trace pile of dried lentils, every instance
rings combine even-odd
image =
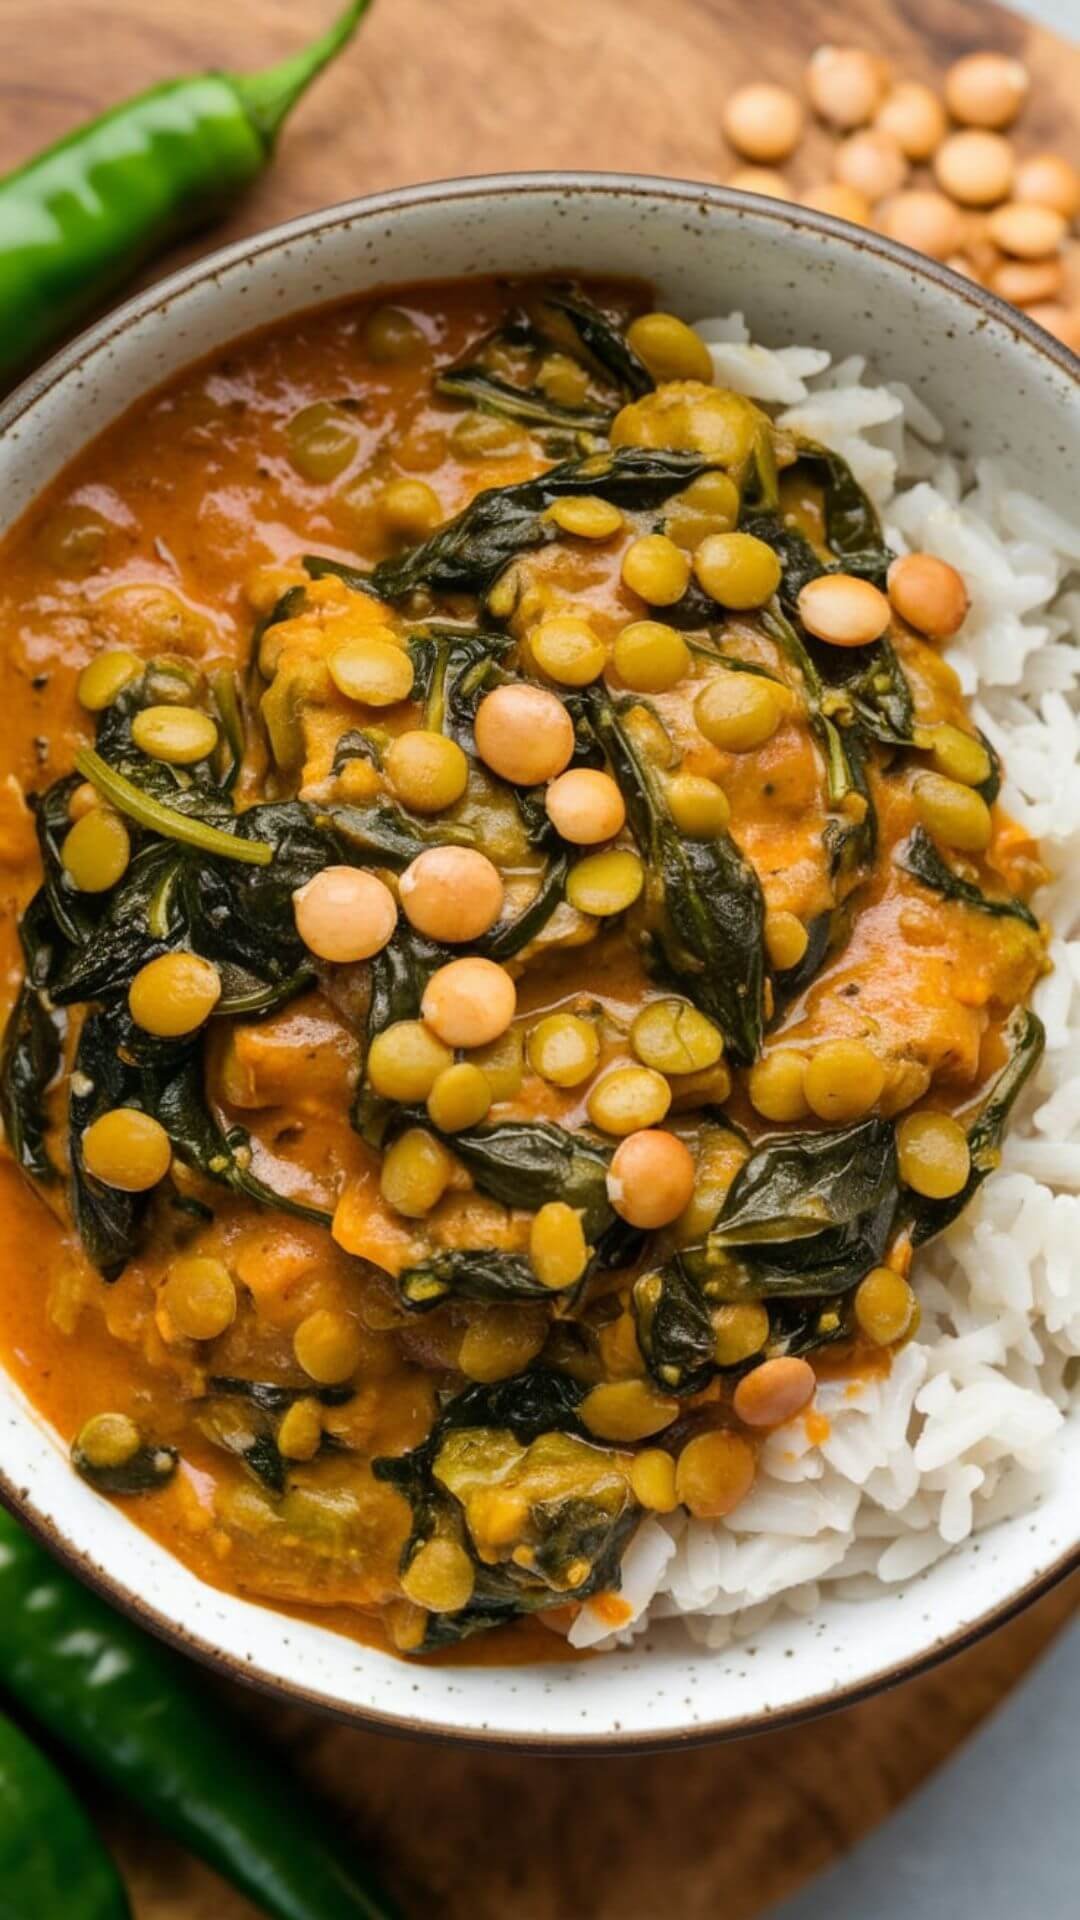
[[[723,133],[744,164],[728,181],[734,187],[793,201],[871,228],[948,264],[1026,310],[1036,321],[1075,350],[1080,350],[1080,253],[1071,240],[1072,223],[1080,207],[1080,174],[1063,155],[1045,151],[1019,155],[1007,131],[1018,120],[1030,92],[1030,74],[1019,60],[992,51],[975,52],[957,61],[945,74],[942,95],[920,81],[895,78],[886,60],[862,48],[825,45],[814,51],[805,72],[805,89],[812,112],[834,137],[830,178],[800,193],[778,168],[793,157],[806,131],[807,110],[794,90],[762,82],[742,87],[728,98],[723,115]]]

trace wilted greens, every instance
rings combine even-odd
[[[464,358],[436,375],[435,388],[439,394],[535,429],[583,437],[606,436],[619,405],[651,389],[653,380],[618,328],[575,286],[550,286],[526,299],[523,307],[511,312],[505,323],[471,348]],[[598,399],[575,405],[555,402],[541,385],[515,382],[493,369],[496,354],[508,359],[538,358],[552,347],[582,364],[602,390]]]
[[[707,840],[687,839],[674,826],[659,780],[634,743],[621,711],[607,693],[591,687],[586,696],[588,714],[623,792],[630,826],[646,863],[645,903],[641,921],[647,963],[659,978],[685,992],[700,1010],[714,1019],[724,1035],[729,1057],[737,1064],[750,1064],[759,1052],[764,1021],[763,897],[755,871],[726,833]]]
[[[126,1460],[118,1464],[104,1466],[93,1463],[76,1440],[71,1451],[71,1461],[76,1472],[99,1492],[113,1496],[127,1497],[155,1491],[166,1485],[175,1473],[180,1458],[175,1448],[162,1445],[143,1444]]]
[[[629,511],[650,512],[709,468],[710,462],[703,455],[622,448],[564,462],[533,479],[478,493],[467,507],[421,545],[376,566],[370,580],[381,597],[395,602],[421,586],[438,593],[484,593],[513,558],[559,538],[558,529],[546,512],[559,499],[586,495],[599,497]]]
[[[410,1503],[414,1521],[401,1563],[406,1570],[422,1545],[433,1538],[448,1539],[465,1548],[474,1563],[475,1584],[468,1604],[456,1612],[428,1614],[424,1638],[412,1651],[424,1653],[529,1612],[618,1587],[620,1558],[641,1514],[616,1455],[590,1438],[577,1416],[583,1390],[565,1376],[538,1367],[491,1387],[472,1386],[448,1401],[424,1445],[402,1456],[375,1460],[375,1475],[396,1487]],[[519,1497],[521,1516],[519,1534],[493,1554],[484,1532],[483,1509],[475,1499],[493,1479]]]
[[[966,1122],[972,1172],[961,1192],[949,1199],[936,1201],[908,1194],[906,1198],[906,1216],[910,1221],[913,1242],[919,1246],[945,1230],[964,1210],[990,1172],[997,1166],[1005,1133],[1013,1106],[1042,1056],[1046,1036],[1042,1022],[1030,1008],[1020,1007],[1011,1016],[1004,1035],[1008,1058]]]
[[[990,896],[974,883],[958,874],[949,865],[924,828],[917,825],[896,854],[897,863],[923,886],[947,899],[994,917],[1016,918],[1034,931],[1039,927],[1036,917],[1025,903],[1011,895]]]
[[[932,1202],[902,1185],[896,1147],[896,1121],[875,1117],[838,1129],[780,1134],[760,1141],[738,1171],[708,1233],[635,1284],[632,1301],[640,1346],[654,1380],[669,1394],[697,1392],[714,1370],[710,1310],[721,1305],[760,1300],[768,1309],[771,1331],[760,1356],[808,1352],[850,1334],[848,1303],[859,1282],[881,1262],[897,1233],[908,1231],[917,1246],[943,1232],[962,1212],[996,1162],[1010,1111],[1042,1053],[1044,1030],[1030,1009],[1018,1009],[1006,1028],[1007,1061],[973,1109],[964,1116],[972,1165],[967,1185],[952,1199]]]

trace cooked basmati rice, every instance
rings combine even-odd
[[[921,400],[902,382],[871,383],[861,355],[834,364],[818,349],[753,345],[741,314],[700,322],[720,382],[775,409],[780,423],[839,451],[881,511],[891,546],[935,552],[963,572],[971,598],[971,613],[947,656],[974,702],[973,716],[1005,760],[1004,806],[1040,841],[1054,877],[1035,905],[1054,927],[1051,971],[1033,996],[1048,1033],[1044,1059],[1014,1119],[1000,1168],[943,1240],[919,1254],[914,1276],[923,1314],[918,1339],[900,1350],[886,1379],[828,1380],[817,1391],[815,1441],[802,1417],[766,1439],[754,1491],[723,1524],[673,1516],[644,1523],[624,1558],[622,1594],[633,1615],[617,1636],[601,1608],[586,1604],[569,1634],[576,1647],[624,1644],[653,1620],[680,1614],[694,1639],[713,1649],[759,1631],[780,1607],[804,1615],[819,1606],[823,1582],[834,1597],[865,1600],[924,1571],[970,1535],[1032,1505],[1052,1474],[1064,1411],[1080,1392],[1080,633],[1080,589],[1066,590],[1080,562],[1080,529],[1011,484],[990,461],[967,466],[942,454],[943,429]]]

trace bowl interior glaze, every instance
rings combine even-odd
[[[664,304],[690,318],[740,308],[766,344],[823,344],[835,355],[866,353],[886,376],[906,380],[944,422],[953,449],[1007,458],[1017,479],[1053,503],[1073,498],[1080,469],[1080,362],[1020,315],[943,269],[819,214],[693,184],[612,176],[529,176],[471,180],[406,190],[334,208],[210,257],[130,303],[58,356],[19,390],[0,414],[0,525],[6,527],[82,446],[127,407],[181,368],[251,329],[312,306],[396,283],[479,273],[569,270],[649,278]],[[1028,1599],[1080,1560],[1080,1508],[1068,1485],[1080,1476],[1080,1413],[1065,1425],[1054,1486],[1038,1507],[964,1545],[927,1573],[860,1606],[828,1599],[811,1618],[780,1617],[754,1639],[715,1655],[696,1650],[677,1627],[657,1628],[626,1653],[536,1667],[417,1667],[207,1587],[71,1473],[64,1450],[8,1377],[0,1372],[0,1491],[80,1572],[151,1627],[232,1673],[285,1696],[398,1730],[544,1747],[658,1745],[770,1726],[885,1685],[961,1644]]]

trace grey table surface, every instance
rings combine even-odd
[[[1017,11],[1026,14],[1046,27],[1065,35],[1077,36],[1080,32],[1080,0],[1011,0]]]
[[[930,1781],[842,1862],[770,1912],[768,1920],[932,1920],[1076,1920],[1080,1912],[1080,1626],[1068,1628],[1007,1701]]]

